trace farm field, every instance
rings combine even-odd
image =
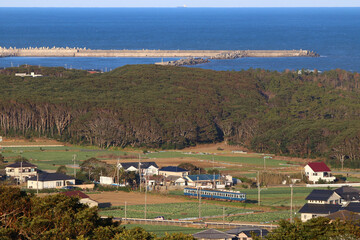
[[[261,205],[270,206],[290,206],[290,191],[291,193],[290,187],[285,187],[263,188],[261,191]],[[314,188],[302,187],[293,187],[293,206],[302,206],[306,202],[305,198]],[[258,197],[258,189],[243,189],[241,191],[247,194],[247,200],[257,201]],[[320,189],[319,187],[315,189]]]
[[[198,203],[194,202],[186,202],[182,203],[156,204],[147,205],[147,218],[154,218],[158,216],[163,216],[167,219],[178,219],[197,218],[199,215],[199,207]],[[223,207],[218,205],[208,204],[201,204],[201,216],[202,218],[222,216],[223,214]],[[144,205],[131,205],[127,207],[127,217],[132,218],[144,218]],[[121,217],[125,217],[125,207],[115,209],[105,210],[100,211],[100,215],[105,216]],[[253,210],[246,209],[242,208],[228,207],[228,205],[225,209],[225,215],[234,214],[241,214],[249,212],[253,212]]]
[[[126,228],[131,229],[136,227],[140,227],[146,230],[146,231],[154,233],[158,237],[164,237],[166,233],[173,234],[171,233],[176,233],[180,232],[186,234],[193,234],[201,231],[205,229],[191,228],[176,226],[154,225],[142,224],[125,224],[121,226],[123,226]]]

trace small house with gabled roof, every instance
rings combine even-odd
[[[307,202],[313,204],[341,204],[341,196],[334,191],[332,190],[324,190],[314,189],[306,198]]]
[[[6,175],[7,177],[11,177],[15,179],[19,182],[24,182],[29,178],[37,175],[37,166],[28,162],[15,162],[15,163],[8,165],[5,167]]]
[[[139,168],[140,168],[142,175],[158,175],[158,171],[159,169],[158,165],[154,162],[123,162],[125,163],[120,163],[118,164],[118,168],[122,168],[126,171],[131,172],[129,171],[139,172]]]
[[[336,178],[331,175],[331,171],[329,167],[323,162],[313,162],[309,163],[304,167],[305,173],[309,180],[315,183],[319,181],[320,179],[323,180],[327,182],[333,182]]]
[[[60,194],[62,194],[69,197],[75,197],[79,198],[79,202],[83,204],[88,205],[90,207],[96,207],[98,206],[98,202],[94,200],[92,200],[89,196],[82,192],[78,190],[73,190],[75,191],[67,191]]]

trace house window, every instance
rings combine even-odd
[[[59,186],[57,187],[62,186],[62,181],[58,182],[56,182],[56,186]]]
[[[315,172],[314,171],[313,176],[317,176],[317,173]]]

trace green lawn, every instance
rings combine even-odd
[[[151,232],[155,234],[159,237],[161,237],[165,236],[165,233],[170,233],[168,234],[176,233],[180,232],[186,234],[193,234],[201,231],[204,229],[191,228],[176,226],[155,225],[133,224],[124,224],[125,228],[129,228],[129,229],[137,227],[141,227],[142,228],[149,232]]]
[[[158,216],[163,216],[167,219],[176,219],[195,218],[199,216],[199,206],[197,202],[190,202],[186,203],[157,204],[147,205],[147,218],[154,218]],[[201,203],[201,217],[222,216],[223,212],[223,207],[221,206],[205,203]],[[127,217],[132,218],[144,218],[144,205],[131,205],[127,207]],[[125,211],[124,207],[115,209],[105,210],[100,211],[100,215],[105,216],[121,217],[125,217]],[[236,214],[240,213],[251,212],[252,210],[241,208],[231,207],[227,206],[225,209],[225,214]]]

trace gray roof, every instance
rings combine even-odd
[[[193,234],[194,237],[198,239],[231,239],[235,236],[213,229],[209,229]]]
[[[360,213],[360,202],[350,202],[345,208],[344,206],[344,210],[347,210],[353,212]]]
[[[22,165],[21,162],[15,162],[15,163],[8,165],[5,167],[17,168],[21,168],[21,166],[24,167],[37,167],[37,166],[28,162],[22,162]]]
[[[76,179],[74,177],[59,173],[50,173],[44,172],[40,174],[39,175],[38,180],[43,182],[46,181],[66,180],[72,180]],[[36,181],[37,179],[37,177],[35,176],[30,178],[27,180]]]
[[[359,221],[360,219],[360,215],[356,213],[345,210],[342,210],[331,214],[325,217],[332,220],[336,220],[351,221]]]
[[[341,196],[344,200],[349,201],[360,200],[360,190],[357,189],[353,187],[349,186],[343,186],[343,187],[336,189],[335,192]]]
[[[187,172],[189,171],[180,167],[172,166],[166,166],[168,167],[164,167],[159,170],[160,171],[176,172]]]
[[[330,214],[338,211],[341,210],[341,205],[335,204],[314,204],[306,203],[299,211],[300,213],[304,213],[321,214]]]
[[[121,165],[124,169],[129,169],[127,168],[133,167],[137,169],[139,168],[139,162],[128,162],[124,163],[120,163]],[[150,167],[151,166],[155,166],[153,167],[159,168],[158,165],[154,162],[140,162],[140,166],[142,169],[146,169]]]
[[[314,189],[306,198],[306,200],[313,200],[326,201],[333,195],[334,191],[332,190],[320,190]]]

